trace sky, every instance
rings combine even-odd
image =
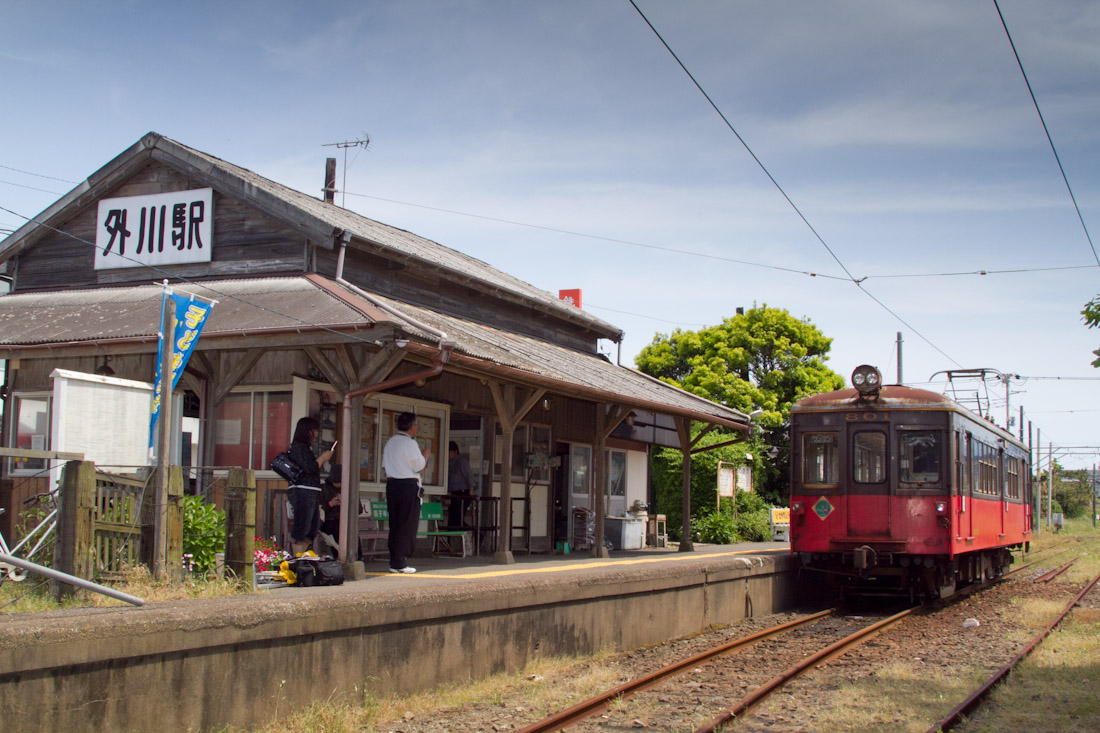
[[[0,19],[0,237],[23,224],[151,130],[319,197],[326,157],[337,157],[337,204],[474,256],[550,292],[580,287],[585,309],[626,331],[621,348],[605,343],[607,354],[627,365],[657,335],[714,325],[743,308],[766,304],[812,322],[833,341],[828,365],[847,379],[858,364],[878,365],[887,383],[897,382],[897,334],[901,332],[903,382],[942,393],[944,370],[986,368],[1011,375],[1008,409],[1064,467],[1084,468],[1100,462],[1100,370],[1091,367],[1100,332],[1086,328],[1079,311],[1100,292],[1100,7],[1085,0],[1000,0],[1000,8],[1069,183],[1064,179],[993,1],[791,0],[773,2],[618,0],[421,0],[300,3],[283,0],[190,3],[6,0]],[[1001,425],[1006,415],[1004,383],[992,381],[990,410]],[[960,398],[987,393],[973,380],[955,383]],[[367,148],[331,145],[370,138]]]

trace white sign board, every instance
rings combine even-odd
[[[98,204],[95,260],[94,269],[99,270],[207,262],[211,261],[213,208],[211,188],[101,200]]]
[[[741,491],[753,491],[752,466],[740,466],[737,470],[736,485],[737,489]]]
[[[735,467],[733,463],[719,462],[717,467],[718,497],[733,497],[735,485]]]

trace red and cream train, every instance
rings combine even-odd
[[[861,365],[852,375],[853,388],[807,397],[791,407],[792,458],[790,535],[792,553],[800,557],[805,570],[818,570],[846,595],[906,595],[914,599],[949,596],[960,586],[1000,576],[1012,561],[1010,549],[1026,546],[1031,536],[1031,473],[1029,449],[1009,433],[940,394],[901,386],[883,386],[878,369]]]

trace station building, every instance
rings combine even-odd
[[[228,466],[253,469],[257,477],[257,530],[279,532],[283,483],[267,466],[288,445],[295,421],[309,414],[321,422],[323,447],[337,439],[348,507],[385,497],[380,453],[399,412],[414,411],[433,456],[423,475],[427,498],[447,494],[447,444],[457,442],[478,478],[477,522],[488,530],[497,562],[512,562],[512,551],[546,551],[565,543],[602,554],[606,517],[623,516],[634,503],[650,503],[648,450],[655,444],[692,450],[691,422],[730,432],[730,443],[745,437],[748,417],[615,363],[598,352],[598,341],[622,342],[622,331],[582,309],[463,253],[341,208],[333,203],[334,168],[329,167],[323,197],[309,196],[158,134],[149,133],[0,243],[0,265],[12,288],[0,301],[0,358],[7,360],[3,434],[6,447],[73,452],[124,472],[149,462],[150,429],[147,412],[155,368],[163,286],[216,303],[173,397],[171,462],[192,467],[193,492],[208,494]],[[4,475],[30,485],[52,468],[47,458],[10,459],[1,467]],[[358,519],[347,515],[342,535],[354,537]],[[586,537],[578,523],[585,509],[594,533]]]

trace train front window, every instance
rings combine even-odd
[[[940,436],[938,431],[905,431],[900,434],[899,458],[900,462],[900,482],[907,483],[929,484],[940,482],[941,456]]]
[[[835,485],[838,481],[838,434],[834,432],[823,432],[819,433],[808,433],[803,436],[803,484],[821,485],[826,484]]]
[[[855,433],[853,444],[854,480],[859,483],[881,483],[885,480],[886,450],[886,437],[885,433],[873,431]]]

